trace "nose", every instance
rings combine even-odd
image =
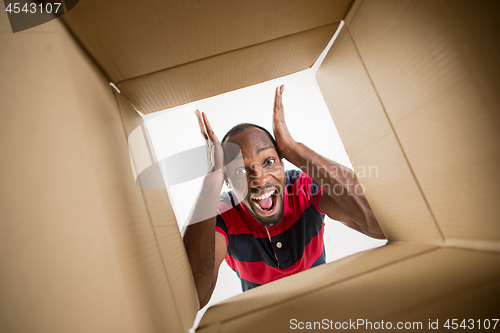
[[[248,175],[249,179],[248,178],[249,187],[253,194],[260,192],[263,189],[270,186],[271,176],[270,172],[268,172],[265,168],[260,165],[252,165],[249,171]]]

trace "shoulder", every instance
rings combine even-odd
[[[234,210],[232,209],[239,210],[238,206],[238,202],[234,195],[235,194],[231,191],[227,192],[225,192],[220,195],[217,211],[217,215],[220,220],[222,221],[226,219],[227,219],[234,214]]]
[[[222,204],[233,206],[234,206],[234,199],[232,191],[228,191],[230,192],[225,192],[220,195],[219,201],[219,205]]]
[[[286,172],[286,184],[289,189],[293,186],[301,188],[303,186],[309,186],[309,188],[312,184],[316,184],[314,180],[307,174],[304,172],[300,170],[289,170],[287,171]]]
[[[287,186],[291,186],[295,184],[296,182],[300,177],[303,173],[302,171],[298,170],[289,170],[287,171],[286,172],[286,182]]]
[[[232,190],[228,192],[225,192],[220,195],[218,206],[218,213],[221,214],[230,210],[234,208],[239,211],[238,204],[239,206],[239,202]]]
[[[222,234],[226,239],[226,246],[229,246],[230,240],[229,235],[234,234],[234,229],[241,225],[241,215],[239,212],[238,201],[232,191],[228,191],[230,192],[225,192],[220,195],[217,212],[216,221],[216,231]]]
[[[232,202],[232,198],[230,192],[225,192],[220,195],[217,211],[216,222],[216,231],[220,233],[225,236],[226,240],[226,245],[228,245],[228,228],[224,216],[227,220],[227,212],[233,207]]]
[[[312,196],[312,202],[321,191],[322,193],[321,187],[315,182],[313,178],[306,173],[300,170],[290,170],[286,171],[287,181],[287,187],[289,192],[292,192],[292,188],[295,187],[295,192],[303,195]]]

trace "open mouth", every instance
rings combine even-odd
[[[273,189],[268,192],[256,197],[252,198],[252,201],[258,209],[261,212],[265,214],[272,214],[274,211],[276,207],[276,202],[278,191],[277,189]]]

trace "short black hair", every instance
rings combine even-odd
[[[222,143],[226,142],[231,135],[237,134],[242,132],[249,128],[253,127],[261,130],[265,132],[272,142],[275,149],[278,152],[277,144],[274,138],[270,132],[266,129],[265,128],[255,124],[247,123],[243,123],[236,125],[229,130],[225,135],[222,140]]]
[[[226,152],[224,148],[224,143],[226,143],[230,136],[236,134],[240,133],[250,128],[256,128],[262,130],[270,139],[280,159],[281,159],[281,156],[277,147],[277,145],[276,141],[272,135],[268,130],[261,126],[249,123],[242,123],[237,125],[236,125],[229,130],[224,136],[221,142],[224,153],[224,160],[226,165],[230,162],[231,158],[228,162],[226,155]],[[235,155],[233,158],[236,157]],[[227,177],[226,180],[227,182]]]

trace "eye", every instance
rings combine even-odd
[[[238,168],[233,172],[237,175],[243,175],[247,173],[247,170],[244,168]]]
[[[266,166],[270,166],[274,164],[275,163],[275,159],[274,158],[270,158],[268,159],[264,162],[265,167]]]

